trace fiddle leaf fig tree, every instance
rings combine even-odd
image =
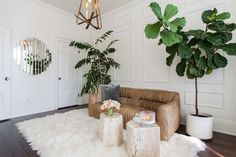
[[[205,25],[205,29],[200,29],[202,28],[192,30],[184,31],[183,29],[186,24],[186,20],[184,17],[180,17],[174,18],[178,12],[178,8],[172,4],[168,4],[165,9],[163,13],[161,8],[159,4],[155,2],[150,3],[150,7],[157,18],[157,22],[152,24],[148,24],[145,29],[145,34],[148,39],[157,39],[159,36],[159,45],[164,44],[166,47],[166,53],[168,53],[168,57],[166,59],[166,65],[171,66],[175,58],[179,58],[180,62],[176,66],[176,71],[178,75],[182,77],[186,75],[188,79],[195,79],[195,87],[196,93],[195,104],[196,116],[199,116],[198,105],[198,79],[203,77],[205,75],[209,75],[215,70],[226,67],[228,63],[228,61],[225,54],[230,55],[236,56],[236,43],[231,43],[232,37],[232,33],[236,28],[236,23],[228,23],[224,20],[230,19],[230,13],[228,12],[218,13],[217,9],[203,11],[201,19]]]
[[[98,87],[102,84],[106,85],[111,83],[111,76],[107,74],[111,68],[120,68],[120,64],[116,62],[113,58],[109,57],[109,55],[114,53],[117,51],[116,50],[113,46],[113,44],[117,42],[119,40],[114,40],[109,43],[107,47],[103,50],[100,50],[97,48],[98,44],[102,44],[113,32],[114,31],[109,31],[105,33],[101,36],[101,37],[97,39],[94,45],[96,46],[94,46],[88,43],[84,42],[80,42],[72,41],[69,46],[72,47],[79,49],[79,54],[81,50],[82,51],[88,54],[87,55],[86,57],[82,59],[76,64],[75,69],[78,69],[86,65],[89,65],[89,71],[85,74],[82,76],[86,78],[86,82],[83,86],[81,93],[81,95],[86,94],[95,94],[97,91]]]

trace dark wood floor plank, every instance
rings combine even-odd
[[[0,122],[0,157],[38,157],[37,152],[32,150],[25,140],[21,134],[19,134],[17,129],[15,126],[16,123],[27,120],[57,113],[61,113],[69,111],[74,109],[78,109],[87,107],[86,105],[84,106],[80,106],[53,111],[37,114],[21,117],[12,119],[8,121],[2,122]],[[219,133],[214,133],[214,137],[212,141],[213,142],[210,142],[206,143],[208,147],[206,151],[202,152],[199,153],[199,157],[236,157],[236,137]],[[185,127],[181,126],[177,133],[185,134]]]
[[[15,136],[12,134],[11,127],[13,127],[11,123],[10,122],[10,121],[6,122],[5,121],[2,125],[1,123],[1,132],[3,136],[3,141],[4,139],[5,143],[8,147],[10,152],[12,152],[12,157],[29,157],[28,154],[22,147],[17,139],[17,136]],[[3,156],[5,157],[5,155]]]
[[[9,157],[13,157],[13,154],[10,150],[5,141],[5,139],[4,139],[2,134],[0,134],[0,157],[4,156],[2,155]]]

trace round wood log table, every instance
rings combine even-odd
[[[115,112],[113,116],[109,116],[105,113],[101,113],[100,118],[100,137],[104,145],[109,146],[119,146],[123,141],[123,118],[121,114],[116,113]]]
[[[133,121],[129,121],[127,124],[127,149],[129,157],[160,157],[160,129],[158,125],[156,124],[152,126],[143,126],[135,124]]]

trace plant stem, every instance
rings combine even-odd
[[[198,82],[196,77],[195,79],[195,106],[196,116],[200,115],[199,114],[198,107]]]

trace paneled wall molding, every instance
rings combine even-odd
[[[150,40],[146,38],[144,31],[143,32],[142,44],[143,46],[142,52],[143,74],[143,82],[146,83],[169,83],[170,77],[170,70],[171,68],[166,65],[166,54],[161,52],[166,50],[165,49],[164,47],[157,47],[157,40]],[[151,22],[154,22],[154,20],[153,16],[149,16],[151,17],[146,17],[144,21],[143,19],[143,30],[144,30],[147,24]]]
[[[202,107],[212,108],[219,109],[225,109],[224,100],[224,95],[226,95],[222,92],[210,92],[200,91],[198,92],[199,96],[199,106]],[[195,91],[185,91],[185,105],[189,105],[193,106],[195,105],[195,101],[193,100],[188,100],[192,98],[195,99]],[[208,101],[209,103],[201,102],[202,101],[201,98],[205,97],[203,96],[207,96]],[[210,101],[215,104],[209,104],[210,103],[211,103]],[[214,105],[216,104],[215,103],[219,103],[218,105]],[[214,102],[212,101],[216,101],[217,102]]]
[[[228,120],[220,118],[214,118],[214,129],[215,131],[224,133],[236,136],[236,121]]]
[[[123,12],[124,12],[131,9],[129,8],[133,8],[132,9],[138,6],[139,5],[141,5],[142,6],[144,1],[142,0],[133,0],[128,3],[120,7],[114,9],[110,11],[105,13],[104,15],[103,13],[103,18],[108,18],[110,16],[117,15],[121,13],[121,9],[122,11]]]
[[[131,12],[125,12],[125,13],[117,15],[115,18],[115,27],[119,27],[119,26],[131,24],[132,27],[133,21],[133,13]]]
[[[115,20],[115,24],[114,28],[115,32],[114,34],[115,38],[116,39],[120,40],[118,44],[119,44],[128,38],[131,39],[122,44],[128,44],[126,43],[129,42],[128,45],[126,45],[126,47],[128,46],[128,51],[123,50],[123,46],[117,47],[119,52],[119,48],[122,48],[121,52],[115,53],[115,60],[118,62],[126,62],[125,66],[129,66],[130,66],[130,70],[128,73],[124,74],[124,68],[125,70],[129,67],[125,67],[121,65],[121,68],[119,69],[115,69],[115,72],[114,81],[119,82],[133,82],[134,80],[133,72],[134,70],[134,64],[133,60],[134,56],[133,37],[134,33],[133,32],[134,16],[132,11],[128,11],[126,12],[117,14]],[[119,34],[128,35],[127,38],[121,39],[119,38]],[[122,53],[124,55],[122,60],[119,60],[119,55]],[[121,76],[121,74],[125,75],[126,76]],[[126,56],[129,54],[131,56]]]
[[[126,61],[130,62],[131,70],[128,75],[130,75],[130,79],[123,79],[119,78],[119,73],[118,71],[122,70],[122,68],[128,68],[126,67],[122,67],[122,65],[121,65],[121,69],[115,69],[115,76],[114,81],[121,82],[132,82],[134,81],[133,72],[134,65],[133,64],[133,32],[132,27],[130,27],[131,25],[129,24],[125,24],[127,25],[122,25],[120,26],[124,27],[119,30],[120,29],[116,27],[117,31],[115,33],[115,39],[118,39],[117,34],[120,33],[127,31],[131,31],[131,52],[124,52],[127,53],[131,53],[131,57],[130,58],[126,58]],[[119,62],[117,59],[117,55],[119,54],[115,53],[115,60]]]

